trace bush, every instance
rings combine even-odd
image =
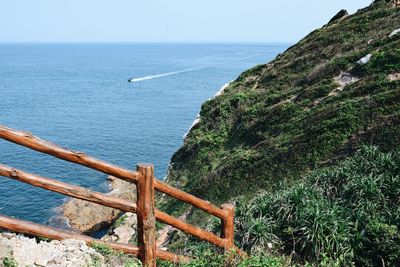
[[[367,75],[383,73],[390,74],[388,73],[396,72],[400,71],[400,49],[393,49],[395,50],[380,51],[373,53],[371,59],[368,63],[364,65],[358,66],[353,70],[356,75]]]
[[[259,255],[245,258],[241,257],[234,253],[223,254],[219,253],[212,249],[206,249],[200,244],[192,245],[192,249],[196,250],[195,254],[191,255],[193,260],[188,263],[184,264],[179,264],[180,267],[219,267],[223,266],[228,267],[266,267],[264,266],[273,267],[278,267],[289,266],[290,262],[288,258],[277,256],[270,255],[266,253],[260,253]],[[177,265],[167,261],[158,261],[157,266],[164,267],[172,267]]]
[[[301,262],[307,261],[319,263],[334,262],[340,265],[351,265],[355,263],[361,266],[375,266],[384,262],[388,267],[400,263],[400,235],[398,229],[400,225],[400,151],[392,153],[382,153],[375,147],[364,147],[356,155],[334,167],[314,171],[303,180],[274,193],[262,193],[246,204],[238,204],[237,213],[237,242],[247,251],[255,253],[268,249],[294,256]]]
[[[6,257],[4,258],[3,259],[3,265],[6,267],[18,267],[18,264],[15,259],[14,259],[10,257]]]

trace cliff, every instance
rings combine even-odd
[[[253,256],[255,266],[287,266],[291,265],[322,266],[397,266],[400,261],[400,181],[399,168],[400,160],[398,147],[400,143],[400,9],[393,6],[393,1],[379,0],[351,15],[342,10],[320,29],[314,31],[272,61],[244,72],[218,95],[202,105],[199,117],[185,138],[183,146],[173,155],[167,180],[170,184],[214,203],[234,202],[236,206],[235,244]],[[217,257],[218,253],[211,247],[208,251],[202,243],[180,236],[173,236],[171,249],[186,251],[188,246],[198,251],[192,255],[206,266],[217,259],[224,265],[228,261]],[[203,214],[176,201],[163,199],[162,209],[175,214],[187,214],[188,219],[218,232],[219,224]],[[214,255],[207,262],[202,255]]]
[[[171,184],[210,201],[224,202],[237,196],[247,195],[251,197],[259,189],[272,190],[279,187],[282,182],[297,180],[314,169],[332,164],[352,154],[363,144],[377,145],[384,151],[389,151],[400,143],[399,83],[400,73],[400,35],[394,31],[400,27],[400,11],[392,6],[391,1],[376,1],[372,5],[351,16],[342,11],[323,27],[314,31],[271,62],[257,66],[243,73],[218,96],[202,104],[199,121],[188,133],[181,148],[173,156],[167,181]],[[174,210],[178,204],[170,201],[164,208]]]

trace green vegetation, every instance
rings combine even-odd
[[[18,263],[15,261],[16,260],[10,257],[5,257],[2,262],[3,262],[4,267],[18,267]]]
[[[306,261],[319,263],[324,259],[330,259],[338,261],[342,267],[354,264],[361,266],[379,266],[383,261],[387,267],[400,263],[400,149],[390,153],[382,153],[375,147],[364,147],[353,157],[333,167],[317,170],[313,172],[304,179],[275,192],[263,192],[250,201],[237,201],[238,206],[237,215],[237,242],[248,251],[255,253],[268,250],[272,247],[277,252],[292,256],[296,261]]]
[[[400,48],[391,50],[377,51],[373,53],[371,59],[369,63],[361,66],[356,69],[358,70],[353,73],[363,76],[368,75],[372,75],[376,73],[383,74],[389,74],[400,70]]]
[[[142,266],[140,261],[135,257],[114,250],[105,244],[95,243],[92,246],[93,250],[94,249],[103,256],[104,256],[106,266],[115,266],[134,267],[138,267]],[[93,258],[93,267],[96,267],[101,266],[102,262],[101,259],[97,258]]]
[[[34,236],[34,239],[35,237],[37,243],[44,242],[51,242],[52,240],[52,239],[44,237],[38,236]]]
[[[112,227],[111,225],[111,230],[113,230],[119,227],[124,223],[126,219],[126,215],[125,214],[121,216],[113,223]]]
[[[399,81],[389,81],[388,75],[400,72],[400,35],[389,38],[389,34],[400,26],[400,11],[392,7],[388,1],[378,1],[354,15],[343,17],[313,32],[268,64],[257,66],[243,73],[219,96],[204,103],[200,112],[201,120],[188,134],[183,145],[172,157],[168,182],[191,193],[217,203],[222,203],[246,193],[250,199],[257,189],[276,190],[282,181],[290,182],[299,179],[315,168],[329,164],[353,154],[363,144],[376,145],[386,151],[400,143],[400,98]],[[359,78],[357,82],[348,84],[341,92],[335,79],[343,72],[348,72]],[[179,213],[188,208],[174,201],[165,200],[162,204],[165,211]],[[356,62],[370,52],[373,56],[367,64],[360,66]]]
[[[185,266],[353,266],[382,266],[398,266],[400,260],[400,149],[385,154],[376,147],[363,147],[353,156],[333,166],[313,171],[303,179],[288,185],[282,185],[281,189],[274,192],[263,191],[249,201],[242,197],[236,198],[236,244],[249,253],[250,257],[246,260],[234,255],[223,255],[218,249],[193,239],[180,244],[176,243],[170,248],[181,254],[188,254],[196,260]],[[217,220],[210,227],[215,230],[220,226]],[[174,266],[167,263],[159,266]]]
[[[259,65],[243,73],[219,96],[204,103],[201,109],[201,121],[191,129],[182,146],[173,156],[167,181],[172,185],[217,204],[232,201],[237,202],[237,243],[253,256],[248,260],[261,261],[277,260],[282,265],[349,266],[399,266],[400,258],[399,211],[399,153],[396,149],[400,144],[400,80],[391,78],[400,73],[400,34],[388,38],[389,34],[400,27],[400,9],[392,7],[390,0],[380,0],[348,17],[344,11],[322,28],[314,31],[268,64]],[[193,254],[196,264],[187,266],[210,266],[211,259],[225,266],[240,266],[240,261],[228,265],[228,259],[212,248],[210,253],[201,249],[202,245],[187,237],[176,235],[171,248],[188,255],[188,244],[193,244],[194,251],[203,251],[203,256]],[[159,208],[176,215],[189,211],[189,221],[205,226],[213,221],[210,217],[177,201],[163,198]],[[361,65],[356,62],[368,54],[372,55],[369,63]],[[248,263],[248,266],[269,266],[269,264]],[[345,72],[350,81],[341,78]]]
[[[246,258],[241,257],[234,253],[233,251],[224,255],[221,251],[205,243],[190,241],[184,245],[186,246],[178,249],[179,253],[184,253],[189,255],[193,260],[186,264],[181,264],[178,266],[187,267],[217,267],[226,266],[249,267],[247,266],[259,267],[263,266],[274,267],[288,266],[290,263],[290,258],[286,257],[270,255],[269,253],[259,253],[259,255]],[[177,266],[172,263],[165,261],[159,261],[157,266],[164,267],[168,267]]]

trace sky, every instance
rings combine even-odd
[[[223,42],[292,43],[297,41],[313,30],[323,25],[341,9],[346,9],[351,13],[370,4],[372,0],[270,0],[126,0],[5,0],[0,2],[0,42],[4,43],[27,42],[145,42]]]

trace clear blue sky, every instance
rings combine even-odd
[[[0,42],[295,42],[312,30],[323,25],[343,7],[351,12],[370,4],[373,0],[285,0],[140,0],[4,0],[0,4]]]

